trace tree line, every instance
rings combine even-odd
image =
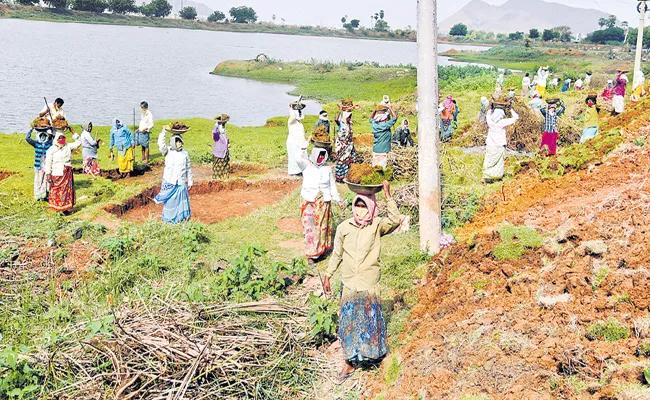
[[[583,38],[577,37],[571,32],[571,28],[567,26],[559,26],[554,28],[541,30],[534,28],[527,33],[521,31],[513,32],[508,34],[477,31],[470,31],[465,24],[459,23],[453,26],[448,33],[452,36],[461,36],[476,40],[492,40],[490,39],[515,41],[530,40],[534,41],[541,40],[547,42],[557,41],[562,42],[568,42],[579,39],[588,43],[611,44],[619,44],[627,40],[631,44],[632,36],[636,38],[636,30],[629,28],[627,21],[618,22],[616,15],[611,15],[605,18],[600,18],[598,22],[600,29],[590,33]]]
[[[108,11],[114,14],[138,14],[149,17],[154,17],[163,18],[171,15],[173,7],[167,0],[152,0],[148,3],[140,5],[136,5],[135,0],[43,0],[43,3],[57,10],[70,10],[103,13]],[[222,11],[214,11],[207,19],[211,22],[255,23],[258,18],[254,9],[246,6],[241,6],[237,7],[233,7],[229,10],[230,20]],[[195,20],[198,14],[195,7],[188,6],[183,8],[179,12],[179,17],[188,20]],[[40,0],[14,0],[17,4],[29,6],[35,6],[40,4]]]

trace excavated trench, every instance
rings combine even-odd
[[[248,182],[241,179],[227,182],[217,181],[206,181],[195,183],[190,192],[190,206],[193,220],[209,224],[240,216],[246,215],[264,206],[272,204],[280,200],[298,187],[300,182],[295,180],[275,180],[255,182]],[[148,189],[120,204],[105,207],[105,211],[124,219],[135,222],[141,222],[148,219],[160,219],[163,205],[154,204],[153,199],[159,192],[160,184]]]
[[[15,172],[0,170],[0,180],[3,180],[9,177],[10,176],[15,174]]]

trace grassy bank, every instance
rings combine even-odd
[[[278,25],[270,23],[241,24],[235,23],[213,23],[205,21],[194,21],[172,18],[160,18],[130,15],[123,15],[66,10],[58,10],[38,7],[18,6],[13,6],[4,11],[0,10],[0,18],[7,18],[54,22],[69,22],[95,24],[153,27],[234,32],[261,33],[312,36],[377,40],[402,41],[415,41],[415,34],[407,34],[402,31],[394,32],[382,32],[366,29],[360,29],[350,32],[344,29],[336,29],[324,27],[285,25]]]

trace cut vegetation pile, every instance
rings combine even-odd
[[[304,386],[315,372],[314,360],[306,354],[308,335],[305,328],[303,311],[273,303],[248,303],[233,305],[223,305],[196,309],[188,304],[174,303],[158,299],[152,304],[136,303],[133,308],[121,309],[116,317],[109,316],[103,320],[77,328],[89,330],[91,338],[63,343],[52,343],[48,352],[41,354],[43,365],[47,365],[52,379],[56,381],[62,378],[71,383],[56,392],[57,398],[95,398],[96,394],[110,390],[116,398],[157,398],[180,399],[219,398],[223,399],[248,398],[281,399],[302,397],[309,388]]]

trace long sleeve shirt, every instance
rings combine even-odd
[[[141,132],[148,132],[152,130],[154,126],[154,120],[152,115],[150,111],[148,109],[143,115],[142,113],[141,119],[138,130]]]
[[[332,171],[332,168],[328,166],[317,166],[312,163],[306,158],[300,158],[296,161],[302,170],[303,176],[303,180],[301,192],[301,197],[309,202],[314,202],[320,192],[323,196],[323,201],[327,202],[332,200],[337,201],[341,200]]]
[[[584,114],[584,127],[586,128],[597,127],[599,122],[599,109],[595,106],[593,107],[587,107],[587,108]]]
[[[80,147],[81,145],[81,141],[76,141],[65,145],[61,147],[57,145],[53,145],[46,151],[45,166],[45,173],[54,176],[64,176],[64,168],[67,166],[72,166],[71,162],[71,158],[72,151]]]
[[[489,128],[486,140],[486,146],[491,147],[503,147],[507,145],[506,132],[506,127],[507,127],[515,123],[519,119],[519,115],[513,110],[511,110],[512,117],[507,119],[502,119],[495,123],[492,119],[493,110],[489,110],[487,116],[486,121]]]
[[[387,202],[388,210],[388,217],[376,217],[371,224],[363,228],[356,225],[353,219],[346,220],[338,226],[334,242],[333,252],[325,275],[331,277],[340,267],[342,284],[348,289],[359,291],[365,291],[372,290],[379,282],[381,276],[380,257],[381,237],[390,233],[399,227],[401,219],[396,202],[392,199]]]
[[[554,133],[558,133],[558,119],[564,112],[566,108],[564,104],[561,104],[560,108],[552,116],[546,109],[542,108],[540,111],[545,118],[544,123],[544,132]]]
[[[414,141],[411,135],[409,127],[408,129],[403,126],[399,126],[395,131],[392,137],[392,144],[402,146],[414,146]]]
[[[47,150],[52,146],[52,140],[50,139],[43,142],[32,139],[31,136],[33,130],[30,129],[26,135],[25,140],[35,149],[34,162],[34,168],[40,170],[44,162],[46,155]]]
[[[624,75],[619,75],[616,80],[616,85],[614,89],[614,95],[623,96],[625,96],[626,90],[626,86],[628,81],[626,76]]]
[[[389,153],[391,149],[391,140],[392,134],[391,129],[398,120],[394,117],[385,122],[378,122],[371,118],[370,121],[372,130],[374,137],[373,148],[373,152],[382,154],[385,153]]]
[[[163,174],[163,180],[170,184],[186,185],[190,187],[193,185],[193,177],[188,153],[184,150],[179,151],[170,149],[165,142],[166,131],[164,129],[159,135],[157,143],[161,152],[165,158],[165,166]]]
[[[98,144],[96,140],[92,136],[90,133],[84,130],[81,135],[82,156],[84,160],[91,158],[98,159]]]
[[[134,146],[134,136],[132,132],[125,126],[121,126],[119,129],[115,127],[112,128],[110,134],[110,140],[109,149],[112,149],[114,147],[119,151],[123,151],[130,147]]]

